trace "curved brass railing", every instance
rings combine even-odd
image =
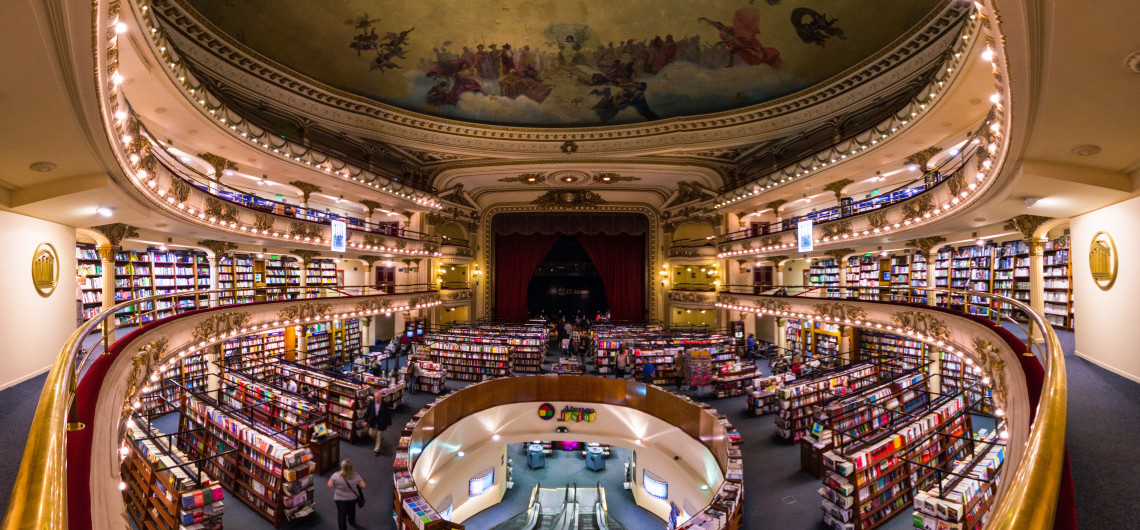
[[[77,386],[89,359],[99,350],[106,352],[118,331],[133,328],[134,324],[120,326],[115,316],[119,310],[142,304],[168,300],[174,301],[194,295],[194,307],[179,307],[177,303],[168,309],[174,314],[208,308],[226,307],[210,297],[233,289],[197,291],[184,291],[125,301],[101,312],[75,330],[65,343],[59,356],[49,372],[38,403],[2,528],[6,530],[26,529],[33,530],[63,530],[68,527],[66,469],[66,437],[69,430],[83,428],[77,421]],[[269,300],[338,298],[357,296],[394,296],[435,291],[431,286],[401,286],[403,292],[390,293],[367,286],[340,287],[336,289],[293,286],[301,291],[294,293],[282,287],[245,289],[255,291]],[[102,347],[97,344],[86,351],[82,346],[96,334]]]
[[[1065,451],[1065,437],[1067,405],[1067,378],[1062,349],[1053,327],[1027,304],[1015,299],[1000,295],[944,288],[843,286],[834,287],[770,286],[760,295],[768,296],[781,290],[789,292],[788,298],[818,298],[848,300],[861,295],[877,297],[868,301],[915,303],[915,299],[936,300],[936,295],[963,296],[968,305],[971,296],[989,300],[986,304],[969,304],[993,310],[996,323],[1016,321],[996,308],[998,303],[1004,303],[1027,316],[1031,328],[1022,328],[1027,335],[1027,354],[1032,355],[1033,326],[1041,333],[1040,355],[1045,371],[1040,398],[1022,458],[1009,481],[1010,486],[996,502],[987,529],[1036,530],[1052,529],[1057,507],[1056,500],[1060,489]],[[725,286],[724,294],[756,296],[754,291],[741,292],[740,286]]]

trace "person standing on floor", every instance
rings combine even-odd
[[[354,472],[351,460],[345,458],[341,463],[340,470],[331,475],[327,486],[333,489],[333,495],[337,510],[337,521],[339,530],[347,530],[347,525],[357,526],[356,515],[357,499],[363,497],[363,490],[366,486],[361,476]]]
[[[408,363],[405,369],[406,386],[409,394],[415,394],[415,387],[417,380],[417,363],[413,361]]]
[[[375,441],[374,446],[374,455],[380,456],[381,442],[383,431],[390,426],[391,420],[391,414],[388,405],[385,401],[382,391],[376,390],[374,393],[374,398],[366,410],[364,418],[367,426],[369,435],[373,437]]]
[[[628,360],[627,349],[622,348],[616,357],[616,362],[615,377],[619,378],[623,378],[625,377]]]
[[[653,384],[655,378],[656,370],[655,366],[652,361],[647,360],[643,368],[642,378],[645,384]]]

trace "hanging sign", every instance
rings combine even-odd
[[[798,232],[798,251],[802,253],[805,252],[810,252],[814,250],[813,231],[813,221],[809,219],[800,221],[799,220],[797,234]]]
[[[336,252],[345,252],[346,248],[347,230],[345,221],[338,219],[331,219],[331,251]]]

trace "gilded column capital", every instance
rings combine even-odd
[[[1048,241],[1044,239],[1031,239],[1028,241],[1029,251],[1030,255],[1039,257],[1043,255],[1045,245]]]
[[[115,260],[116,253],[122,248],[116,245],[100,245],[96,247],[96,249],[102,261],[111,262]]]

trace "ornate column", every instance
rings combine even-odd
[[[114,268],[115,266],[115,255],[121,248],[117,245],[100,245],[96,249],[100,257],[101,263],[102,297],[102,310],[108,310],[116,304],[114,297],[115,281],[116,276]]]
[[[776,325],[776,330],[775,343],[778,349],[778,353],[781,354],[785,353],[787,349],[786,330],[787,318],[780,317],[775,319]]]
[[[935,273],[934,260],[937,254],[932,252],[935,247],[945,242],[946,238],[939,236],[921,238],[907,241],[904,245],[916,249],[916,253],[921,254],[924,258],[926,262],[926,282],[927,288],[935,288]],[[926,304],[932,306],[936,305],[937,296],[933,295],[927,296]]]
[[[210,290],[215,290],[219,288],[219,277],[218,260],[225,255],[226,252],[237,248],[236,244],[228,241],[212,240],[200,240],[197,244],[211,251],[213,255],[208,257],[209,268],[210,272]],[[209,307],[215,307],[218,305],[219,293],[211,293],[209,296]],[[236,275],[235,273],[234,284],[236,287]]]
[[[371,316],[360,317],[361,340],[362,350],[365,350],[375,342],[373,337],[374,333],[372,327],[372,322],[373,320]]]
[[[1044,289],[1043,256],[1044,246],[1047,240],[1043,239],[1032,239],[1028,240],[1030,263],[1030,305],[1033,310],[1044,318]],[[1043,334],[1039,327],[1029,324],[1029,335],[1032,342],[1039,343],[1043,341]]]
[[[218,255],[207,256],[210,274],[210,290],[213,291],[219,289],[219,282]],[[215,307],[218,305],[219,293],[215,292],[211,292],[209,295],[209,307]]]

